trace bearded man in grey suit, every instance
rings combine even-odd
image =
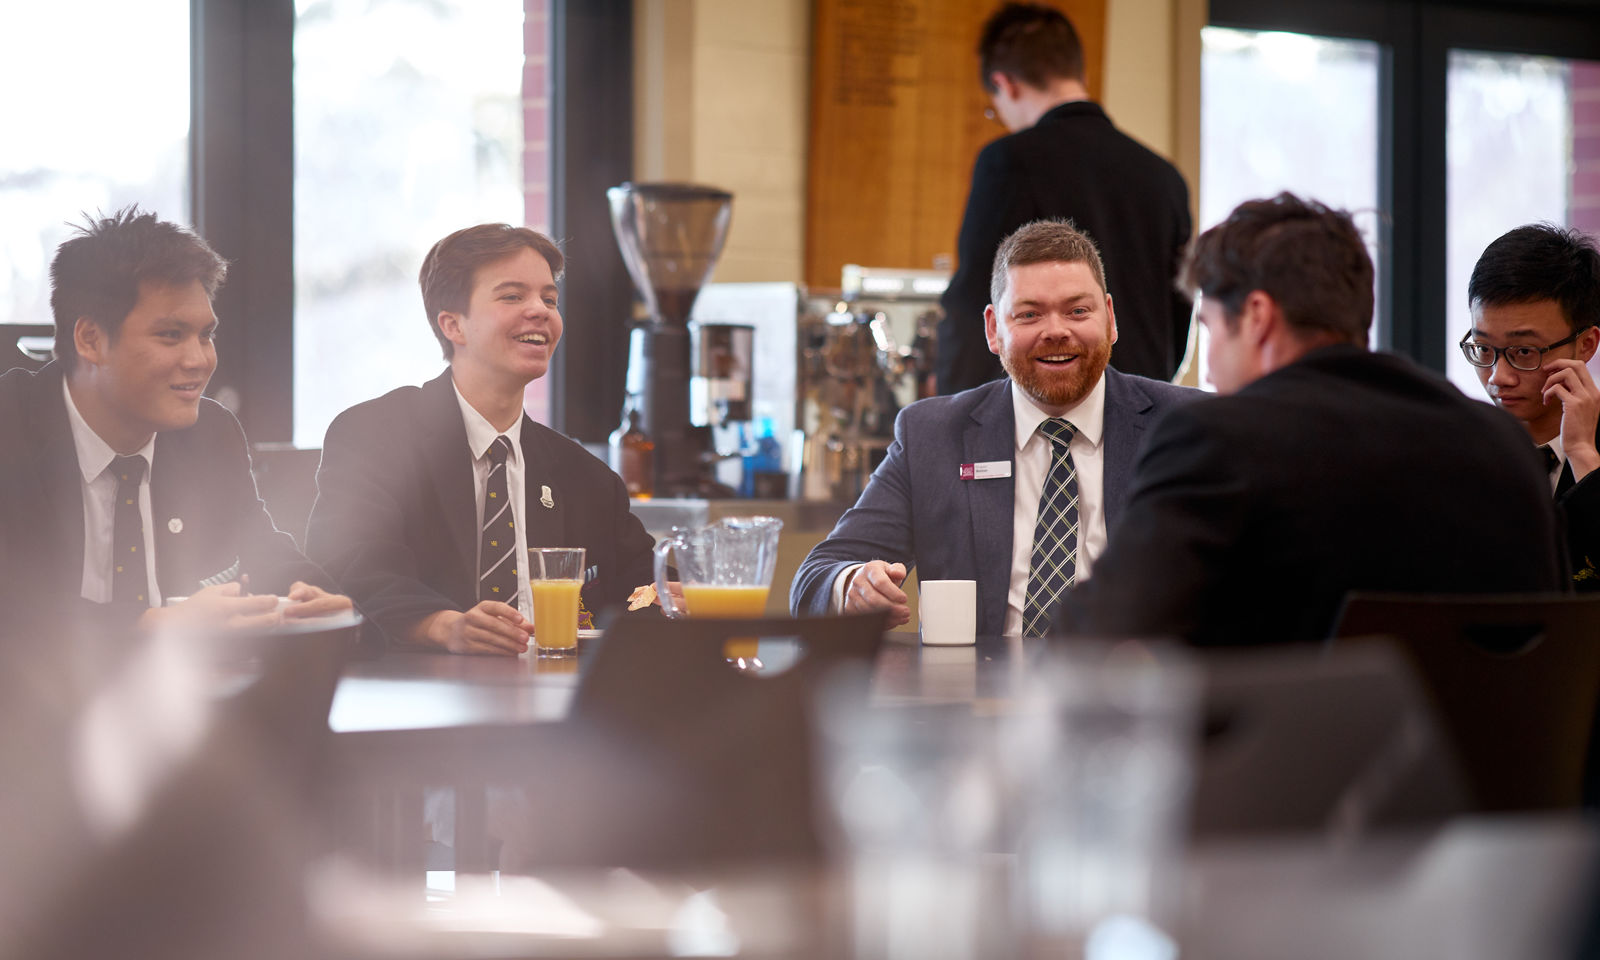
[[[969,579],[977,582],[977,629],[980,634],[1040,636],[1047,632],[1054,602],[1069,585],[1086,578],[1124,504],[1140,439],[1162,413],[1203,394],[1162,382],[1118,373],[1107,366],[1118,331],[1099,253],[1092,239],[1065,221],[1044,220],[1024,225],[1002,241],[995,258],[985,324],[988,348],[999,357],[1008,377],[952,396],[927,399],[905,408],[896,421],[894,442],[858,501],[800,566],[791,589],[791,609],[799,615],[888,609],[893,626],[909,621],[908,598],[900,586],[913,566],[922,579]]]

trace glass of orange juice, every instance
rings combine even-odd
[[[656,586],[664,612],[670,617],[759,618],[764,614],[775,566],[782,521],[772,517],[726,517],[711,525],[693,530],[676,530],[657,544],[655,564]],[[757,637],[740,637],[727,640],[724,653],[728,660],[741,668],[761,666],[757,656]],[[680,604],[667,584],[667,558],[675,551],[682,591]]]
[[[533,611],[535,649],[539,657],[568,657],[576,655],[579,602],[585,559],[585,548],[529,548],[528,575]]]

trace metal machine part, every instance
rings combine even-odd
[[[694,353],[688,321],[696,299],[722,251],[731,217],[732,194],[714,187],[672,183],[626,183],[607,191],[613,228],[625,264],[650,313],[649,321],[631,331],[628,389],[637,396],[643,428],[655,445],[656,496],[715,496],[727,493],[713,478],[711,432],[691,414],[690,398]]]

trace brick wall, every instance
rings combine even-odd
[[[1600,63],[1589,61],[1573,61],[1571,73],[1571,105],[1573,113],[1573,170],[1570,188],[1569,225],[1600,237]]]

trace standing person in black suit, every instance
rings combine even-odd
[[[1600,253],[1591,237],[1544,223],[1516,228],[1489,244],[1474,267],[1467,290],[1473,325],[1459,345],[1494,403],[1521,421],[1541,453],[1555,498],[1561,506],[1574,588],[1581,592],[1600,591],[1600,449],[1600,392],[1587,366],[1600,344]]]
[[[1197,240],[1182,272],[1184,287],[1197,292],[1211,378],[1224,397],[1174,410],[1155,426],[1135,467],[1135,488],[1090,581],[1066,595],[1057,622],[1058,632],[1086,636],[1175,636],[1203,646],[1322,640],[1331,629],[1348,590],[1456,593],[1557,591],[1563,587],[1549,487],[1516,422],[1405,359],[1365,349],[1373,308],[1373,267],[1349,214],[1286,194],[1243,204]]]
[[[0,589],[12,595],[5,602],[109,616],[113,625],[184,621],[203,628],[268,626],[280,619],[275,593],[295,601],[281,614],[292,618],[348,610],[349,598],[328,593],[333,581],[298,552],[291,537],[275,528],[256,491],[245,437],[231,412],[202,395],[217,364],[212,297],[225,276],[226,264],[203,240],[187,229],[131,207],[90,222],[58,249],[51,268],[56,358],[36,373],[14,368],[0,378],[0,473]]]
[[[473,654],[515,655],[525,652],[533,625],[529,620],[527,550],[539,546],[585,547],[589,569],[581,599],[589,611],[623,602],[635,587],[652,582],[653,540],[629,510],[627,491],[619,477],[576,443],[535,422],[522,411],[526,386],[545,374],[562,332],[557,285],[565,260],[552,241],[531,229],[488,223],[458,231],[438,242],[424,260],[419,278],[425,312],[449,367],[422,387],[402,387],[341,413],[328,428],[307,535],[307,552],[328,568],[394,643]]]
[[[1109,291],[1117,301],[1119,336],[1110,364],[1120,372],[1170,381],[1184,358],[1191,320],[1191,303],[1171,285],[1192,229],[1186,184],[1174,166],[1115,128],[1101,107],[1087,98],[1082,45],[1070,21],[1057,10],[1040,4],[1008,3],[987,20],[979,44],[982,81],[993,102],[993,114],[1010,132],[979,152],[959,235],[957,269],[942,299],[936,370],[938,393],[953,394],[1003,376],[1002,368],[985,343],[984,317],[993,258],[1001,240],[1023,224],[1041,219],[1066,218],[1095,240],[1103,258]]]

